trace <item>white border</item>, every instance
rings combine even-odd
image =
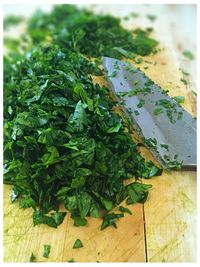
[[[34,0],[34,3],[27,0],[21,1],[16,0],[14,1],[5,0],[1,1],[1,5],[0,16],[1,20],[0,29],[0,36],[3,36],[3,20],[2,22],[3,14],[3,5],[10,4],[23,4],[27,5],[32,4],[59,4],[63,3],[80,4],[197,4],[197,67],[197,73],[200,74],[200,70],[199,66],[200,62],[200,52],[199,48],[200,32],[200,5],[199,1],[175,0],[177,1],[155,0],[148,1],[126,0],[85,0],[79,1],[75,0],[71,1],[47,0]],[[3,114],[3,57],[2,59],[3,51],[3,39],[2,37],[0,49],[1,53],[0,70],[1,70],[0,79],[1,88],[0,93],[0,116],[1,120],[0,129],[0,139],[1,143],[0,149],[1,153],[0,157],[1,169],[1,178],[3,175],[2,171],[3,157],[2,153],[3,149],[3,122],[2,118]],[[0,193],[1,198],[0,205],[0,226],[1,230],[0,237],[0,261],[2,265],[9,266],[30,266],[29,263],[3,263],[3,214],[3,179],[1,180]],[[199,217],[200,211],[200,199],[199,195],[200,191],[200,182],[198,181],[199,177],[197,180],[197,236],[197,263],[181,263],[184,266],[196,266],[200,261],[200,241],[199,237],[200,231],[200,221]],[[103,264],[104,266],[108,266],[112,265],[119,266],[130,265],[128,266],[136,265],[145,266],[146,263],[73,263],[73,265],[78,266],[99,266],[99,264]],[[165,264],[165,266],[176,266],[180,263],[148,263],[148,264],[152,265],[156,265]],[[199,94],[200,77],[197,75],[197,94]],[[53,266],[58,266],[69,263],[48,263],[48,265]],[[197,113],[199,116],[199,96],[197,99]],[[198,124],[197,133],[199,133],[199,121],[197,120]],[[196,161],[199,166],[199,154]],[[43,266],[43,263],[37,263],[37,266]],[[198,141],[197,152],[199,149],[199,143]],[[199,176],[199,167],[198,168],[197,176]]]

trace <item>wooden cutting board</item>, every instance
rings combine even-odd
[[[38,262],[66,262],[72,259],[76,262],[187,262],[194,262],[196,259],[196,172],[170,171],[164,171],[161,177],[156,177],[150,180],[143,180],[144,183],[150,183],[154,186],[150,191],[149,197],[145,205],[139,204],[128,206],[134,215],[127,214],[117,222],[118,230],[110,227],[100,232],[101,219],[88,218],[88,226],[82,227],[74,227],[73,222],[68,213],[62,225],[56,229],[43,225],[33,227],[32,222],[32,209],[23,210],[18,208],[18,203],[11,204],[10,199],[10,186],[4,186],[4,262],[28,262],[32,252],[36,257]],[[184,108],[194,115],[196,111],[195,99],[192,94],[180,80],[182,76],[174,50],[169,27],[164,23],[158,21],[154,26],[155,30],[154,35],[165,49],[153,56],[145,58],[152,63],[145,63],[142,65],[150,67],[145,71],[147,75],[164,88],[169,90],[171,95],[181,95],[185,96]],[[51,245],[51,251],[48,259],[43,257],[43,246],[46,244]],[[78,237],[83,243],[84,247],[79,249],[72,249],[73,244]],[[148,150],[141,147],[141,153],[147,158],[152,158]],[[134,24],[131,22],[126,22],[126,27],[133,28]],[[103,82],[96,77],[95,81]]]

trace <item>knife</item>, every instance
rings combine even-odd
[[[197,153],[196,120],[185,110],[178,104],[176,100],[170,97],[167,92],[150,79],[139,69],[132,65],[128,62],[124,62],[113,58],[103,57],[102,60],[103,66],[111,89],[119,103],[123,103],[122,107],[131,120],[133,126],[139,133],[145,145],[147,145],[151,152],[164,169],[177,168],[195,170],[197,163]]]

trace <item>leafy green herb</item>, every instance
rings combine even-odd
[[[179,104],[183,103],[185,101],[185,97],[183,96],[176,96],[172,98]]]
[[[65,217],[66,213],[67,212],[56,212],[52,214],[52,218],[56,221],[55,222],[57,225],[58,226],[62,223]]]
[[[74,244],[73,247],[74,249],[83,247],[83,245],[80,239],[77,239]]]
[[[155,110],[154,108],[153,114],[157,116],[158,115],[163,113],[163,109],[161,108],[156,108]]]
[[[87,224],[87,220],[84,218],[82,218],[78,216],[73,216],[72,214],[72,218],[74,221],[74,226],[85,226]]]
[[[154,138],[148,138],[150,139],[145,139],[144,142],[149,148],[153,148],[155,151],[157,148],[157,140]]]
[[[148,191],[146,191],[152,187],[152,186],[148,184],[144,184],[136,182],[131,184],[130,183],[127,187],[128,191],[128,196],[127,203],[128,205],[133,204],[138,202],[140,203],[144,203],[146,200],[148,195]]]
[[[76,262],[75,261],[74,258],[72,258],[67,262],[72,263]]]
[[[161,144],[161,147],[165,148],[168,152],[168,150],[169,146],[166,144]]]
[[[129,14],[131,15],[130,16],[134,18],[138,18],[140,15],[137,13],[133,12]]]
[[[183,75],[188,76],[190,74],[182,69],[180,69],[183,74]]]
[[[116,221],[118,219],[124,217],[124,215],[123,214],[109,213],[111,214],[107,214],[103,219],[103,221],[101,226],[101,230],[102,230],[108,227],[109,226],[114,226],[112,227],[117,228]]]
[[[4,59],[4,165],[5,169],[4,178],[4,183],[13,185],[12,201],[19,199],[19,204],[21,208],[33,207],[33,225],[45,224],[55,228],[63,222],[66,212],[59,212],[59,202],[63,202],[65,207],[70,213],[75,226],[83,226],[87,224],[86,216],[100,217],[101,211],[108,212],[121,203],[128,195],[128,188],[124,184],[124,180],[133,177],[138,179],[142,177],[149,178],[162,172],[153,163],[145,160],[139,153],[130,132],[126,130],[126,125],[121,116],[113,111],[116,102],[109,96],[109,89],[93,82],[92,76],[102,75],[98,60],[90,59],[90,57],[110,56],[115,58],[142,56],[147,55],[155,51],[158,42],[150,37],[150,32],[138,29],[133,32],[125,30],[120,24],[120,20],[114,17],[106,15],[97,15],[85,9],[80,9],[71,5],[55,5],[51,13],[38,12],[28,21],[27,40],[24,50],[20,52],[12,46]],[[136,88],[128,94],[149,93],[150,80],[143,88]],[[108,224],[115,225],[114,220],[119,216],[109,214],[102,227]],[[130,64],[126,64],[129,71],[133,73],[138,70]],[[115,63],[115,72],[118,68]]]
[[[63,221],[66,214],[66,212],[56,212],[54,213],[50,216],[45,215],[40,211],[35,211],[33,214],[33,225],[46,224],[51,227],[57,228]]]
[[[109,72],[107,76],[112,78],[117,76],[117,71],[116,70],[112,70],[114,71],[110,73]]]
[[[121,57],[121,56],[132,59],[136,57],[136,54],[132,53],[134,52],[127,51],[127,50],[120,47],[115,47],[111,50],[118,52],[119,56],[117,57]]]
[[[34,254],[32,253],[30,257],[29,263],[30,262],[35,262],[36,260],[36,258]]]
[[[51,246],[49,245],[44,245],[44,248],[43,257],[48,258],[51,250]]]
[[[126,21],[130,19],[130,17],[128,16],[124,16],[123,19],[124,20]]]
[[[140,99],[138,104],[137,107],[140,108],[141,108],[145,105],[145,101],[142,99]]]
[[[187,80],[186,80],[182,78],[181,77],[181,81],[186,85],[188,84]]]
[[[4,19],[3,24],[3,26],[4,30],[8,30],[11,26],[16,26],[24,20],[25,19],[21,16],[12,15],[8,16]]]
[[[193,89],[192,91],[193,95],[197,96],[197,94]]]
[[[172,168],[178,170],[182,168],[182,162],[178,161],[177,159],[177,155],[174,156],[174,160],[170,160],[168,156],[166,155],[164,155],[164,161],[168,168]]]
[[[154,15],[148,14],[147,17],[150,21],[154,22],[156,20],[156,16]]]
[[[34,43],[45,40],[49,36],[53,37],[53,41],[60,44],[58,46],[66,47],[71,49],[93,57],[108,56],[115,58],[121,58],[121,52],[122,50],[141,55],[147,55],[155,50],[158,42],[149,37],[149,32],[138,29],[132,35],[132,32],[124,29],[120,24],[120,19],[109,15],[103,15],[93,14],[92,12],[85,9],[78,9],[77,7],[68,5],[56,5],[50,14],[42,13],[44,12],[37,13],[33,16],[29,24],[29,32]],[[120,52],[112,48],[122,49]]]
[[[143,59],[141,58],[137,58],[136,60],[135,58],[135,63],[138,64],[142,63],[143,61]]]
[[[183,51],[183,54],[187,59],[192,60],[194,59],[194,56],[192,52],[188,50],[184,50],[186,51]]]
[[[128,214],[132,215],[132,213],[129,209],[122,206],[121,207],[120,205],[119,210],[124,213],[130,213]]]
[[[134,110],[134,114],[137,116],[140,115],[140,114],[138,110]]]
[[[155,105],[158,106],[160,106],[164,108],[166,112],[167,117],[169,118],[170,122],[174,124],[176,121],[177,120],[181,119],[181,115],[179,111],[178,113],[177,106],[177,104],[171,102],[170,100],[166,99],[158,99],[160,100],[156,101]],[[159,109],[154,110],[154,114],[157,115],[161,113],[161,108],[159,107]]]

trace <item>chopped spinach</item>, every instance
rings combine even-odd
[[[183,96],[176,96],[172,98],[179,104],[183,103],[185,101],[185,97]]]
[[[32,253],[30,257],[29,262],[35,262],[36,260],[36,258],[34,254]]]
[[[117,228],[116,221],[118,219],[124,217],[124,215],[123,214],[109,213],[111,214],[107,214],[103,219],[103,221],[101,226],[101,230],[102,230],[108,227],[109,226],[114,226],[112,227]]]
[[[192,52],[188,50],[184,50],[186,51],[183,51],[183,54],[187,59],[192,60],[194,59],[194,56]]]
[[[156,16],[151,14],[148,14],[147,17],[150,21],[154,22],[156,20]]]
[[[133,33],[125,29],[121,26],[121,22],[119,18],[110,15],[94,14],[90,11],[85,9],[79,9],[75,6],[69,5],[55,5],[53,11],[49,14],[44,13],[41,11],[36,13],[30,20],[28,29],[34,44],[45,40],[49,37],[61,47],[65,47],[77,52],[77,51],[93,57],[98,57],[103,55],[115,58],[120,58],[123,56],[127,57],[132,56],[133,53],[144,56],[154,52],[158,43],[157,41],[149,37],[149,32],[141,29],[136,29]]]
[[[120,206],[119,209],[121,212],[130,214],[131,216],[132,214],[132,213],[129,209],[122,206]]]
[[[66,212],[56,212],[52,214],[51,215],[51,216],[44,215],[41,211],[35,211],[33,214],[33,225],[46,224],[51,227],[57,228],[63,221],[66,214]]]
[[[126,201],[128,205],[133,204],[138,202],[139,203],[144,203],[146,200],[148,195],[148,191],[146,191],[152,187],[150,184],[144,184],[136,182],[133,183],[128,185],[127,188],[128,192],[128,196],[127,201]]]
[[[5,18],[3,22],[3,26],[4,30],[8,30],[11,26],[16,26],[24,20],[24,18],[22,16],[10,15],[6,17]]]
[[[137,58],[136,60],[135,58],[135,63],[138,64],[142,63],[143,61],[143,59],[141,58]]]
[[[142,99],[140,99],[138,104],[137,107],[140,108],[141,108],[145,105],[145,101]]]
[[[180,79],[182,83],[183,82],[186,86],[188,84],[187,80],[183,79],[183,78]]]
[[[83,244],[80,239],[77,239],[74,244],[73,247],[73,249],[75,249],[83,247]]]
[[[178,155],[176,155],[174,156],[174,160],[170,160],[168,156],[166,155],[164,155],[164,162],[168,168],[172,168],[177,170],[181,169],[182,165],[182,162],[178,161],[177,158]]]
[[[149,139],[145,139],[144,142],[149,148],[154,148],[152,149],[157,150],[157,142],[156,138],[147,138]]]
[[[136,116],[140,115],[139,111],[137,110],[135,110],[133,111]]]
[[[44,245],[44,248],[43,257],[48,258],[51,250],[51,246],[49,245]]]
[[[130,132],[126,130],[126,125],[121,116],[113,111],[115,104],[109,93],[109,89],[93,82],[92,76],[102,75],[98,60],[90,59],[90,57],[111,56],[116,58],[142,56],[152,53],[157,45],[157,41],[151,38],[148,31],[137,29],[133,32],[125,30],[120,24],[120,19],[107,15],[95,15],[90,11],[70,5],[55,5],[51,13],[38,12],[29,19],[27,33],[27,45],[22,52],[10,49],[4,60],[4,183],[13,185],[12,201],[18,200],[21,208],[33,207],[33,225],[44,224],[56,228],[61,224],[67,212],[59,212],[60,201],[64,203],[65,208],[70,212],[75,226],[83,226],[87,224],[86,216],[99,217],[102,209],[106,214],[119,204],[128,196],[130,189],[124,185],[124,180],[133,177],[137,179],[142,177],[149,178],[162,172],[152,162],[146,161],[140,154]],[[115,225],[115,219],[119,216],[107,214],[104,218],[103,228],[110,224]],[[148,83],[144,89],[135,89],[134,93],[148,93]],[[129,65],[129,70],[134,73],[137,69]],[[142,202],[140,197],[137,202]]]
[[[172,124],[176,123],[176,119],[177,120],[181,119],[182,116],[180,112],[178,112],[177,108],[177,104],[170,101],[171,100],[165,99],[158,99],[160,100],[156,101],[155,105],[159,107],[154,110],[154,114],[157,115],[163,113],[163,109],[164,109],[167,116]]]
[[[160,146],[164,148],[168,151],[169,146],[166,144],[161,144]]]
[[[155,110],[154,108],[153,114],[156,116],[163,113],[163,111],[164,113],[163,108],[156,108]]]
[[[72,259],[68,260],[69,263],[74,263],[75,262],[74,258],[70,258]]]

